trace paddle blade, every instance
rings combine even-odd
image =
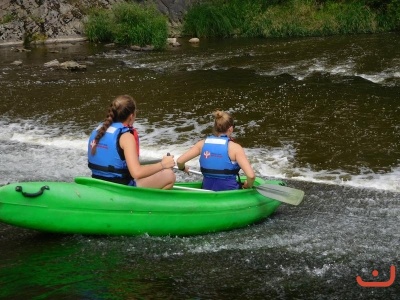
[[[298,205],[302,202],[304,195],[304,191],[284,186],[272,184],[263,184],[255,187],[259,193],[266,197],[289,204],[294,205]]]

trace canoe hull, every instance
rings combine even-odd
[[[30,182],[10,184],[0,188],[0,222],[20,227],[49,232],[74,234],[107,235],[140,235],[145,234],[157,236],[174,235],[182,236],[229,230],[246,226],[264,219],[273,214],[281,203],[275,200],[264,197],[255,190],[247,190],[216,192],[210,192],[179,190],[160,190],[130,187],[106,182],[90,178],[81,177],[75,179],[74,183],[58,182]],[[182,183],[177,185],[185,187],[196,188],[200,187],[200,183]],[[266,182],[258,178],[260,184]],[[29,194],[24,196],[22,192]]]

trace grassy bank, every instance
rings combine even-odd
[[[400,0],[377,1],[373,0],[358,1],[308,0],[272,0],[268,1],[256,0],[233,0],[229,1],[211,0],[194,6],[187,13],[184,24],[184,34],[199,37],[227,37],[231,36],[248,37],[278,37],[301,36],[317,36],[343,34],[374,33],[387,31],[400,30]]]
[[[136,45],[141,46],[152,45],[156,49],[162,49],[166,47],[166,42],[168,35],[168,31],[167,18],[160,13],[154,6],[145,6],[134,3],[129,3],[121,2],[113,6],[111,10],[103,9],[97,9],[90,11],[87,22],[85,22],[85,32],[89,40],[93,42],[113,42],[124,45]]]
[[[373,33],[400,30],[400,0],[268,0],[208,0],[195,5],[187,12],[183,25],[183,34],[188,36],[205,37],[283,37],[320,36],[345,34]],[[91,11],[85,24],[85,32],[91,42],[113,42],[125,45],[136,45],[140,46],[153,45],[155,49],[165,49],[168,35],[167,19],[154,6],[146,6],[135,3],[122,2],[116,4],[110,9],[96,9]]]

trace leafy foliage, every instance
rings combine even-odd
[[[255,0],[251,1],[247,0],[240,1],[236,0],[227,1],[217,0],[211,0],[194,6],[187,13],[184,25],[184,34],[202,37],[217,36],[272,37],[326,35],[341,34],[371,33],[399,29],[400,25],[400,0],[386,0],[382,1],[372,0],[336,0],[273,0],[269,1]]]
[[[114,39],[113,29],[114,23],[113,19],[113,15],[108,11],[103,9],[95,9],[91,11],[87,21],[85,24],[85,32],[91,42],[110,42]]]
[[[5,24],[13,21],[16,20],[16,16],[15,16],[12,14],[8,14],[4,15],[1,19],[0,17],[0,24]]]
[[[111,10],[99,9],[91,11],[89,15],[88,20],[85,24],[85,31],[90,41],[97,42],[114,42],[126,45],[138,45],[140,46],[153,45],[155,49],[161,49],[165,48],[168,35],[167,19],[153,6],[144,6],[134,3],[121,2],[114,5]]]

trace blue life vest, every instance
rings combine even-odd
[[[239,172],[240,168],[237,162],[232,162],[229,157],[228,150],[228,145],[230,138],[225,135],[220,137],[214,136],[210,136],[205,139],[204,145],[201,152],[199,161],[200,163],[201,171],[204,177],[211,178],[216,178],[235,179]]]
[[[100,124],[91,134],[88,144],[88,165],[92,172],[92,177],[120,183],[129,184],[132,178],[129,172],[123,152],[119,145],[119,139],[122,134],[128,132],[133,133],[133,129],[125,126],[121,123],[112,123],[104,135],[100,140],[97,146],[95,155],[91,154],[92,145],[99,129],[101,126]]]

